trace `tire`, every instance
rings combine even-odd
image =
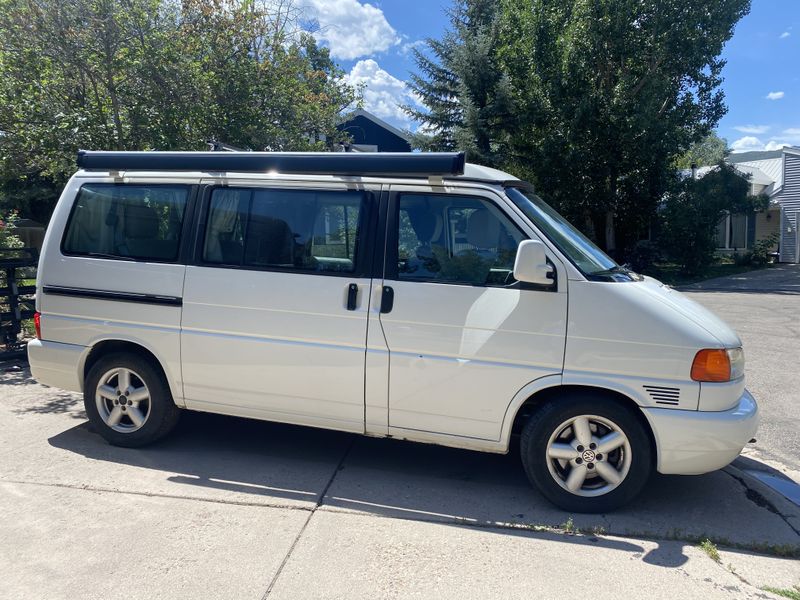
[[[653,453],[647,428],[630,409],[612,400],[589,392],[547,401],[532,414],[523,428],[520,443],[521,458],[528,478],[551,503],[564,510],[577,513],[602,513],[612,511],[630,502],[645,486],[653,470]],[[586,447],[577,439],[590,440],[590,447]],[[603,448],[597,444],[604,438]],[[607,454],[596,451],[605,449]],[[586,423],[589,427],[587,436]]]
[[[165,377],[160,368],[144,357],[133,353],[114,353],[99,359],[88,372],[84,384],[84,406],[93,429],[113,445],[125,447],[140,447],[154,442],[168,434],[177,424],[181,411],[174,402]],[[129,385],[123,391],[119,384],[125,384],[127,379]]]

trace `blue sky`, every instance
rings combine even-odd
[[[723,85],[729,110],[719,125],[718,131],[736,151],[772,149],[784,144],[800,145],[800,0],[753,0],[752,10],[738,25],[723,54],[728,63],[723,74],[725,79]],[[333,57],[346,72],[349,82],[364,85],[365,108],[394,125],[406,129],[415,129],[417,124],[410,121],[398,107],[402,104],[413,104],[417,101],[404,84],[414,67],[410,49],[428,37],[440,37],[447,27],[446,9],[451,0],[387,0],[367,2],[360,0],[304,0],[301,4],[306,16],[317,20],[320,28],[316,35],[321,43],[330,47]]]

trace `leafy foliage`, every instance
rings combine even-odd
[[[688,151],[677,159],[676,164],[676,168],[681,169],[689,169],[693,164],[699,166],[716,165],[728,155],[728,147],[727,140],[718,136],[715,132],[712,132],[701,140],[690,147]]]
[[[21,239],[17,236],[15,231],[19,218],[16,212],[12,211],[4,215],[0,215],[0,249],[11,249],[22,248],[24,245]]]
[[[712,0],[698,10],[695,0],[503,0],[501,63],[511,77],[520,114],[514,148],[521,167],[528,165],[534,182],[565,214],[594,231],[594,236],[608,251],[630,246],[653,215],[670,180],[672,158],[709,133],[726,112],[723,93],[718,88],[724,63],[718,56],[740,18],[749,10],[750,0]]]
[[[495,0],[457,0],[450,12],[450,29],[441,40],[427,39],[427,52],[414,49],[414,58],[420,73],[411,76],[410,88],[422,98],[427,111],[406,107],[406,112],[422,123],[425,133],[414,136],[414,145],[425,150],[467,150],[472,161],[491,166],[500,166],[505,163],[508,144],[508,132],[504,129],[513,115],[510,80],[498,67],[496,55],[499,37],[498,4]]]
[[[661,226],[659,240],[660,244],[671,258],[682,267],[683,273],[696,275],[713,263],[716,247],[716,232],[718,224],[727,213],[745,213],[766,208],[768,200],[763,196],[749,196],[749,182],[732,167],[723,162],[701,179],[687,179],[675,184],[674,189],[668,194],[660,215]]]
[[[299,31],[297,11],[289,1],[249,0],[39,0],[0,0],[0,192],[3,204],[27,209],[40,202],[51,208],[55,192],[75,168],[74,162],[76,149],[204,149],[207,139],[218,139],[243,148],[285,150],[323,149],[322,136],[334,134],[337,114],[354,100],[354,90],[344,83],[327,50],[318,48],[312,37]]]
[[[774,232],[769,235],[755,242],[755,243],[749,257],[750,259],[750,263],[756,266],[763,266],[768,264],[771,259],[770,254],[776,249],[780,237],[777,232]]]
[[[475,150],[470,160],[500,166],[532,182],[543,196],[609,251],[630,249],[647,227],[671,181],[675,160],[714,129],[726,110],[720,84],[724,62],[719,57],[737,22],[750,10],[750,0],[710,0],[699,5],[692,0],[460,0],[451,20],[453,29],[441,39],[428,41],[428,54],[417,53],[418,72],[411,83],[430,112],[410,111],[431,133],[422,147],[441,151],[458,147]],[[470,101],[482,109],[471,119]],[[481,45],[474,41],[482,36],[491,41]],[[458,59],[464,51],[472,60]],[[470,132],[468,141],[459,132]]]

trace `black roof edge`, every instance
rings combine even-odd
[[[337,153],[215,152],[97,151],[78,150],[77,167],[88,170],[112,170],[254,172],[266,172],[273,171],[285,174],[370,175],[431,176],[446,176],[463,175],[466,159],[465,152],[439,153]]]

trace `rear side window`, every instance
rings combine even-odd
[[[81,189],[75,201],[62,244],[64,254],[124,258],[170,262],[177,259],[184,216],[189,193],[189,186],[110,184],[86,184]]]
[[[259,268],[352,273],[355,269],[355,261],[364,194],[359,192],[233,188],[219,188],[212,191],[204,243],[203,258],[206,263]]]

